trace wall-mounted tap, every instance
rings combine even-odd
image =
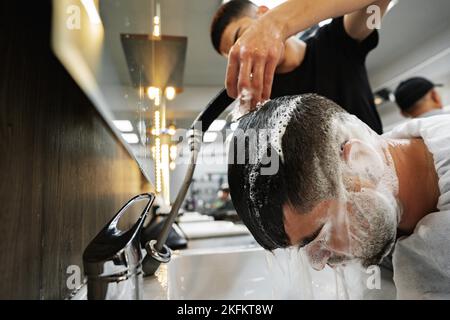
[[[170,250],[165,243],[189,188],[195,168],[197,157],[200,150],[202,137],[212,123],[233,101],[226,93],[224,88],[207,106],[203,112],[193,122],[188,139],[191,153],[189,166],[185,177],[176,199],[157,239],[150,239],[146,242],[145,247],[147,254],[142,260],[141,229],[155,198],[153,194],[141,194],[131,199],[114,217],[90,243],[83,254],[84,269],[88,280],[88,299],[142,299],[143,274],[152,276],[161,264],[170,261],[171,254]],[[135,202],[143,200],[148,200],[138,220],[132,228],[127,231],[118,230],[118,221]]]
[[[88,300],[109,300],[113,299],[128,300],[142,299],[143,276],[142,269],[142,248],[140,242],[140,231],[147,216],[150,208],[155,198],[153,194],[145,193],[134,197],[126,203],[112,219],[97,235],[90,243],[85,250],[83,256],[84,271],[87,277],[88,291]],[[142,201],[147,201],[138,220],[130,229],[125,231],[120,229],[118,225],[120,220],[127,212],[132,212],[131,207]]]

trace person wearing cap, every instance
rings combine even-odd
[[[229,187],[227,183],[223,183],[220,187],[217,194],[217,199],[213,204],[213,208],[214,208],[218,210],[234,210],[233,204],[232,204],[230,196],[230,192]]]
[[[440,95],[435,89],[435,88],[443,85],[434,83],[422,77],[414,77],[400,83],[395,92],[395,98],[403,116],[410,118],[427,117],[444,114],[443,105]]]

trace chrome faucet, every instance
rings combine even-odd
[[[158,237],[149,241],[145,245],[146,255],[143,259],[140,235],[141,229],[155,198],[153,194],[145,193],[132,198],[113,218],[91,242],[85,250],[83,256],[84,269],[87,277],[88,289],[88,299],[141,299],[143,290],[143,275],[153,275],[161,263],[166,263],[170,261],[171,254],[170,250],[165,243],[189,188],[195,168],[197,158],[201,145],[201,138],[211,124],[233,101],[226,93],[224,88],[207,106],[203,112],[193,122],[188,139],[191,153],[189,166],[185,177],[176,199]],[[120,219],[132,204],[147,199],[148,201],[138,220],[132,228],[127,231],[120,231],[117,225]]]
[[[143,285],[142,260],[143,256],[139,237],[142,226],[148,214],[150,208],[155,198],[153,194],[145,193],[134,197],[125,204],[113,218],[90,243],[85,250],[83,255],[84,271],[87,277],[88,295],[88,300],[133,300],[142,299]],[[137,222],[128,231],[123,231],[119,229],[118,224],[120,220],[128,210],[135,204],[144,200],[148,200]]]

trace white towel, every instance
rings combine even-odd
[[[438,212],[427,214],[417,225],[412,235],[401,238],[397,241],[393,257],[394,273],[394,281],[397,288],[397,299],[450,299],[450,115],[440,115],[427,118],[412,120],[395,128],[384,136],[388,138],[396,138],[400,139],[411,138],[422,138],[433,156],[439,184],[440,196],[438,202]]]

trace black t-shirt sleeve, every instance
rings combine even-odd
[[[374,30],[367,38],[362,41],[355,40],[348,35],[344,26],[344,17],[334,18],[331,23],[320,28],[315,36],[315,40],[319,45],[319,47],[333,46],[344,51],[346,55],[355,58],[364,63],[369,52],[377,47],[379,40],[379,35],[377,30]]]

